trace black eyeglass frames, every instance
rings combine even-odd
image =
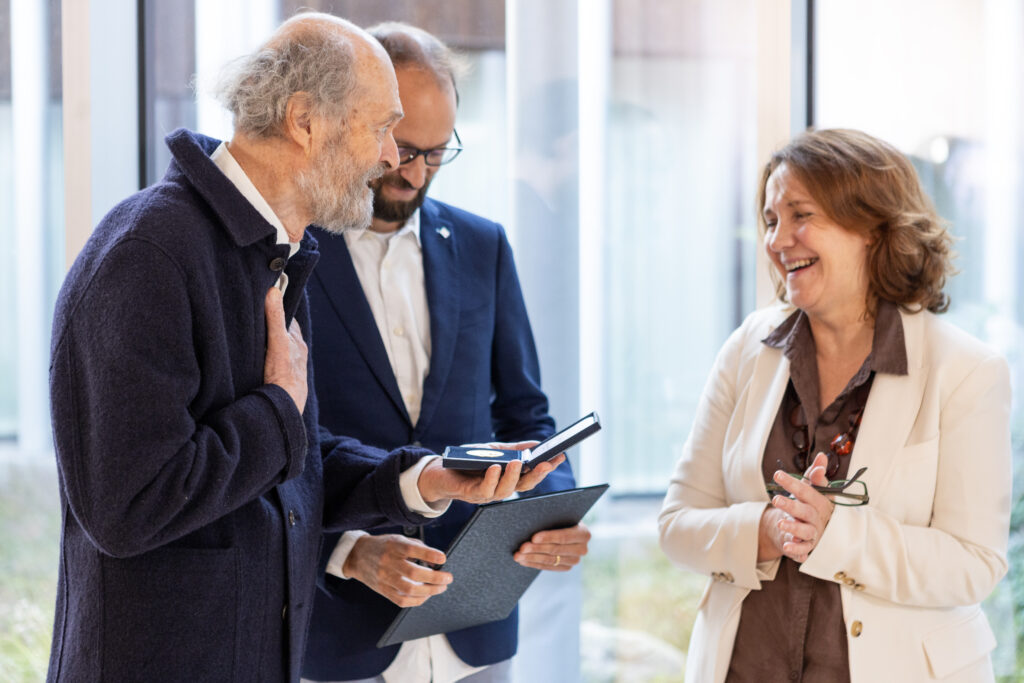
[[[457,131],[453,129],[453,134],[455,141],[455,145],[423,150],[417,148],[405,146],[398,146],[399,165],[403,165],[412,162],[418,157],[423,156],[426,165],[435,167],[450,163],[464,150]]]

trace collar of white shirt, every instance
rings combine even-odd
[[[211,159],[239,191],[253,206],[267,222],[277,230],[277,244],[290,244],[289,259],[299,248],[299,242],[289,242],[288,235],[282,222],[246,174],[235,158],[231,155],[226,142],[222,142],[212,154]]]
[[[388,239],[397,238],[410,233],[414,236],[417,246],[422,247],[420,236],[420,211],[418,208],[406,221],[402,227],[394,233],[387,235]],[[368,225],[366,228],[354,229],[347,229],[344,234],[348,245],[350,245],[361,239],[371,232]]]

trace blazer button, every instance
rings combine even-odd
[[[861,621],[855,620],[852,624],[850,633],[855,638],[861,636],[863,626]]]
[[[402,531],[405,536],[409,537],[413,537],[418,535],[418,528],[414,526],[404,526]]]
[[[418,441],[413,441],[411,445],[415,447],[422,447],[422,443],[421,442],[417,440]]]
[[[854,590],[859,591],[863,591],[865,588],[863,584],[857,583],[854,586]]]
[[[290,526],[294,527],[296,524],[296,516],[294,510],[290,509],[288,513],[288,519]]]
[[[855,585],[856,581],[852,578],[851,577],[847,577],[843,579],[843,583],[848,586],[852,586]]]
[[[282,271],[284,268],[286,263],[286,259],[279,257],[273,259],[269,262],[268,266],[271,271],[278,272]]]
[[[846,576],[845,572],[841,571],[840,571],[834,574],[834,580],[838,582],[842,582],[846,577]]]
[[[734,578],[732,574],[727,572],[725,574],[725,580],[730,583],[734,583]]]

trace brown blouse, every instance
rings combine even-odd
[[[762,582],[760,590],[751,591],[744,601],[726,683],[801,681],[805,683],[849,683],[847,640],[839,584],[802,574],[798,563],[783,556],[774,580]],[[762,341],[766,346],[781,349],[790,363],[790,379],[766,445],[761,467],[765,481],[770,482],[775,471],[781,467],[788,472],[801,472],[806,468],[795,444],[806,444],[807,461],[820,451],[829,452],[829,444],[837,434],[850,432],[851,419],[864,410],[875,373],[907,375],[907,359],[901,319],[896,306],[883,301],[878,308],[871,353],[837,398],[820,413],[815,342],[806,315],[799,309]],[[830,456],[838,465],[830,480],[846,478],[851,456]],[[790,417],[801,406],[806,420],[806,438],[793,434],[800,430]]]

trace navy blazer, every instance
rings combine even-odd
[[[288,245],[276,245],[276,232],[208,158],[219,142],[180,129],[166,138],[173,160],[164,179],[117,205],[96,228],[65,280],[56,306],[51,353],[51,406],[63,520],[55,626],[48,681],[298,681],[323,529],[425,521],[402,504],[396,479],[426,451],[407,448],[391,454],[318,432],[316,396],[311,392],[302,414],[282,387],[264,383],[266,332],[264,297],[284,269],[290,279],[284,306],[312,346],[304,284],[318,258],[316,240],[308,235],[287,265]]]
[[[361,287],[344,239],[317,231],[322,259],[308,285],[316,344],[313,350],[321,423],[330,430],[351,435],[383,449],[418,443],[439,453],[445,446],[471,442],[541,440],[555,431],[546,396],[541,392],[537,354],[509,244],[502,226],[446,204],[426,198],[420,213],[420,233],[431,334],[431,357],[418,422],[412,426],[372,313]],[[400,608],[356,580],[347,581],[328,575],[326,580],[331,592],[317,591],[303,676],[316,680],[356,679],[377,676],[392,662],[400,646],[376,649],[376,643]],[[454,650],[467,663],[478,667],[508,659],[516,652],[518,615],[514,612],[508,619],[447,634]],[[423,528],[426,544],[444,551],[476,506],[455,501],[448,512]],[[567,462],[538,485],[537,491],[561,490],[575,485]],[[340,535],[326,534],[320,569],[324,568]],[[374,530],[378,533],[418,533],[416,526]]]

